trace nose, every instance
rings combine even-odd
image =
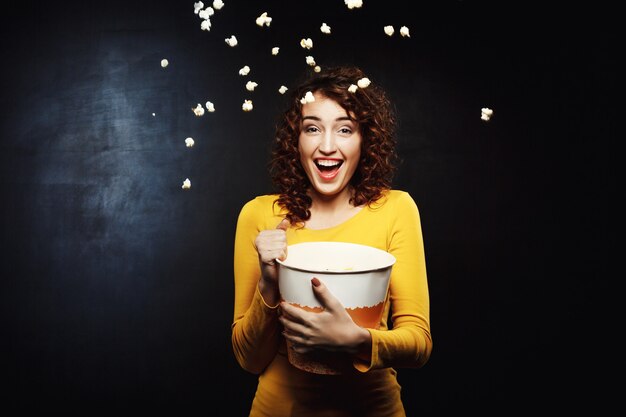
[[[324,154],[329,155],[333,153],[337,150],[336,142],[334,132],[330,131],[326,131],[322,136],[320,145],[319,146],[319,151]]]

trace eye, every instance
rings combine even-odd
[[[314,133],[319,132],[319,130],[316,126],[312,125],[308,126],[305,126],[304,128],[304,132],[309,133]]]
[[[343,127],[339,129],[339,133],[346,135],[351,135],[352,133],[352,129],[348,127]]]

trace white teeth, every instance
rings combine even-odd
[[[323,166],[329,167],[333,166],[337,166],[340,165],[340,161],[334,160],[317,160],[317,164]]]

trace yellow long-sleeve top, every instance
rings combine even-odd
[[[368,363],[352,357],[352,371],[339,375],[325,375],[306,372],[288,364],[285,340],[281,335],[282,327],[277,318],[277,308],[266,304],[257,288],[260,275],[259,260],[254,241],[260,231],[275,228],[285,215],[285,211],[276,204],[277,195],[259,196],[246,203],[239,214],[235,238],[234,265],[235,291],[234,317],[232,325],[232,343],[236,359],[245,370],[259,375],[258,387],[252,403],[250,416],[292,417],[319,416],[405,416],[395,368],[419,368],[427,362],[432,349],[429,315],[429,298],[422,232],[417,205],[409,194],[403,191],[391,190],[375,203],[361,209],[356,215],[339,225],[326,229],[316,230],[292,226],[286,232],[288,245],[311,241],[339,241],[367,245],[387,251],[396,258],[390,277],[389,291],[379,329],[368,329],[372,338],[371,359]]]

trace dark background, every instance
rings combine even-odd
[[[245,2],[230,0],[212,18],[211,32],[202,31],[191,1],[88,1],[18,3],[2,11],[0,186],[2,302],[1,306],[2,410],[18,416],[30,411],[78,413],[88,415],[127,412],[246,416],[257,380],[236,364],[229,341],[233,299],[232,250],[237,211],[251,198],[271,191],[265,168],[274,124],[287,99],[276,91],[281,84],[291,86],[308,68],[304,57],[311,54],[321,66],[350,63],[362,66],[372,81],[386,87],[398,110],[400,166],[394,187],[411,192],[421,211],[429,278],[434,351],[428,364],[420,370],[398,370],[408,416],[437,415],[450,411],[508,414],[520,411],[601,409],[609,392],[602,376],[610,369],[606,334],[610,221],[615,129],[608,97],[615,84],[613,10],[588,7],[547,10],[541,2],[442,1],[433,3],[365,0],[363,8],[349,10],[342,0]],[[211,100],[217,111],[197,118],[190,109]],[[254,19],[266,10],[273,19],[270,27],[257,27]],[[480,120],[481,107],[495,109],[490,122]],[[223,40],[235,33],[240,45],[230,49]],[[310,52],[299,47],[301,37],[315,41]],[[255,110],[243,113],[241,103],[252,98]],[[260,84],[253,93],[243,88],[248,79]],[[319,32],[322,21],[333,27],[331,36]],[[401,25],[409,26],[411,38],[399,37]],[[391,38],[382,31],[388,23],[397,29]],[[252,67],[247,78],[237,75],[243,65]],[[191,136],[197,144],[186,149],[184,139]],[[269,52],[274,45],[282,48],[276,57]],[[187,176],[193,188],[180,189]]]

